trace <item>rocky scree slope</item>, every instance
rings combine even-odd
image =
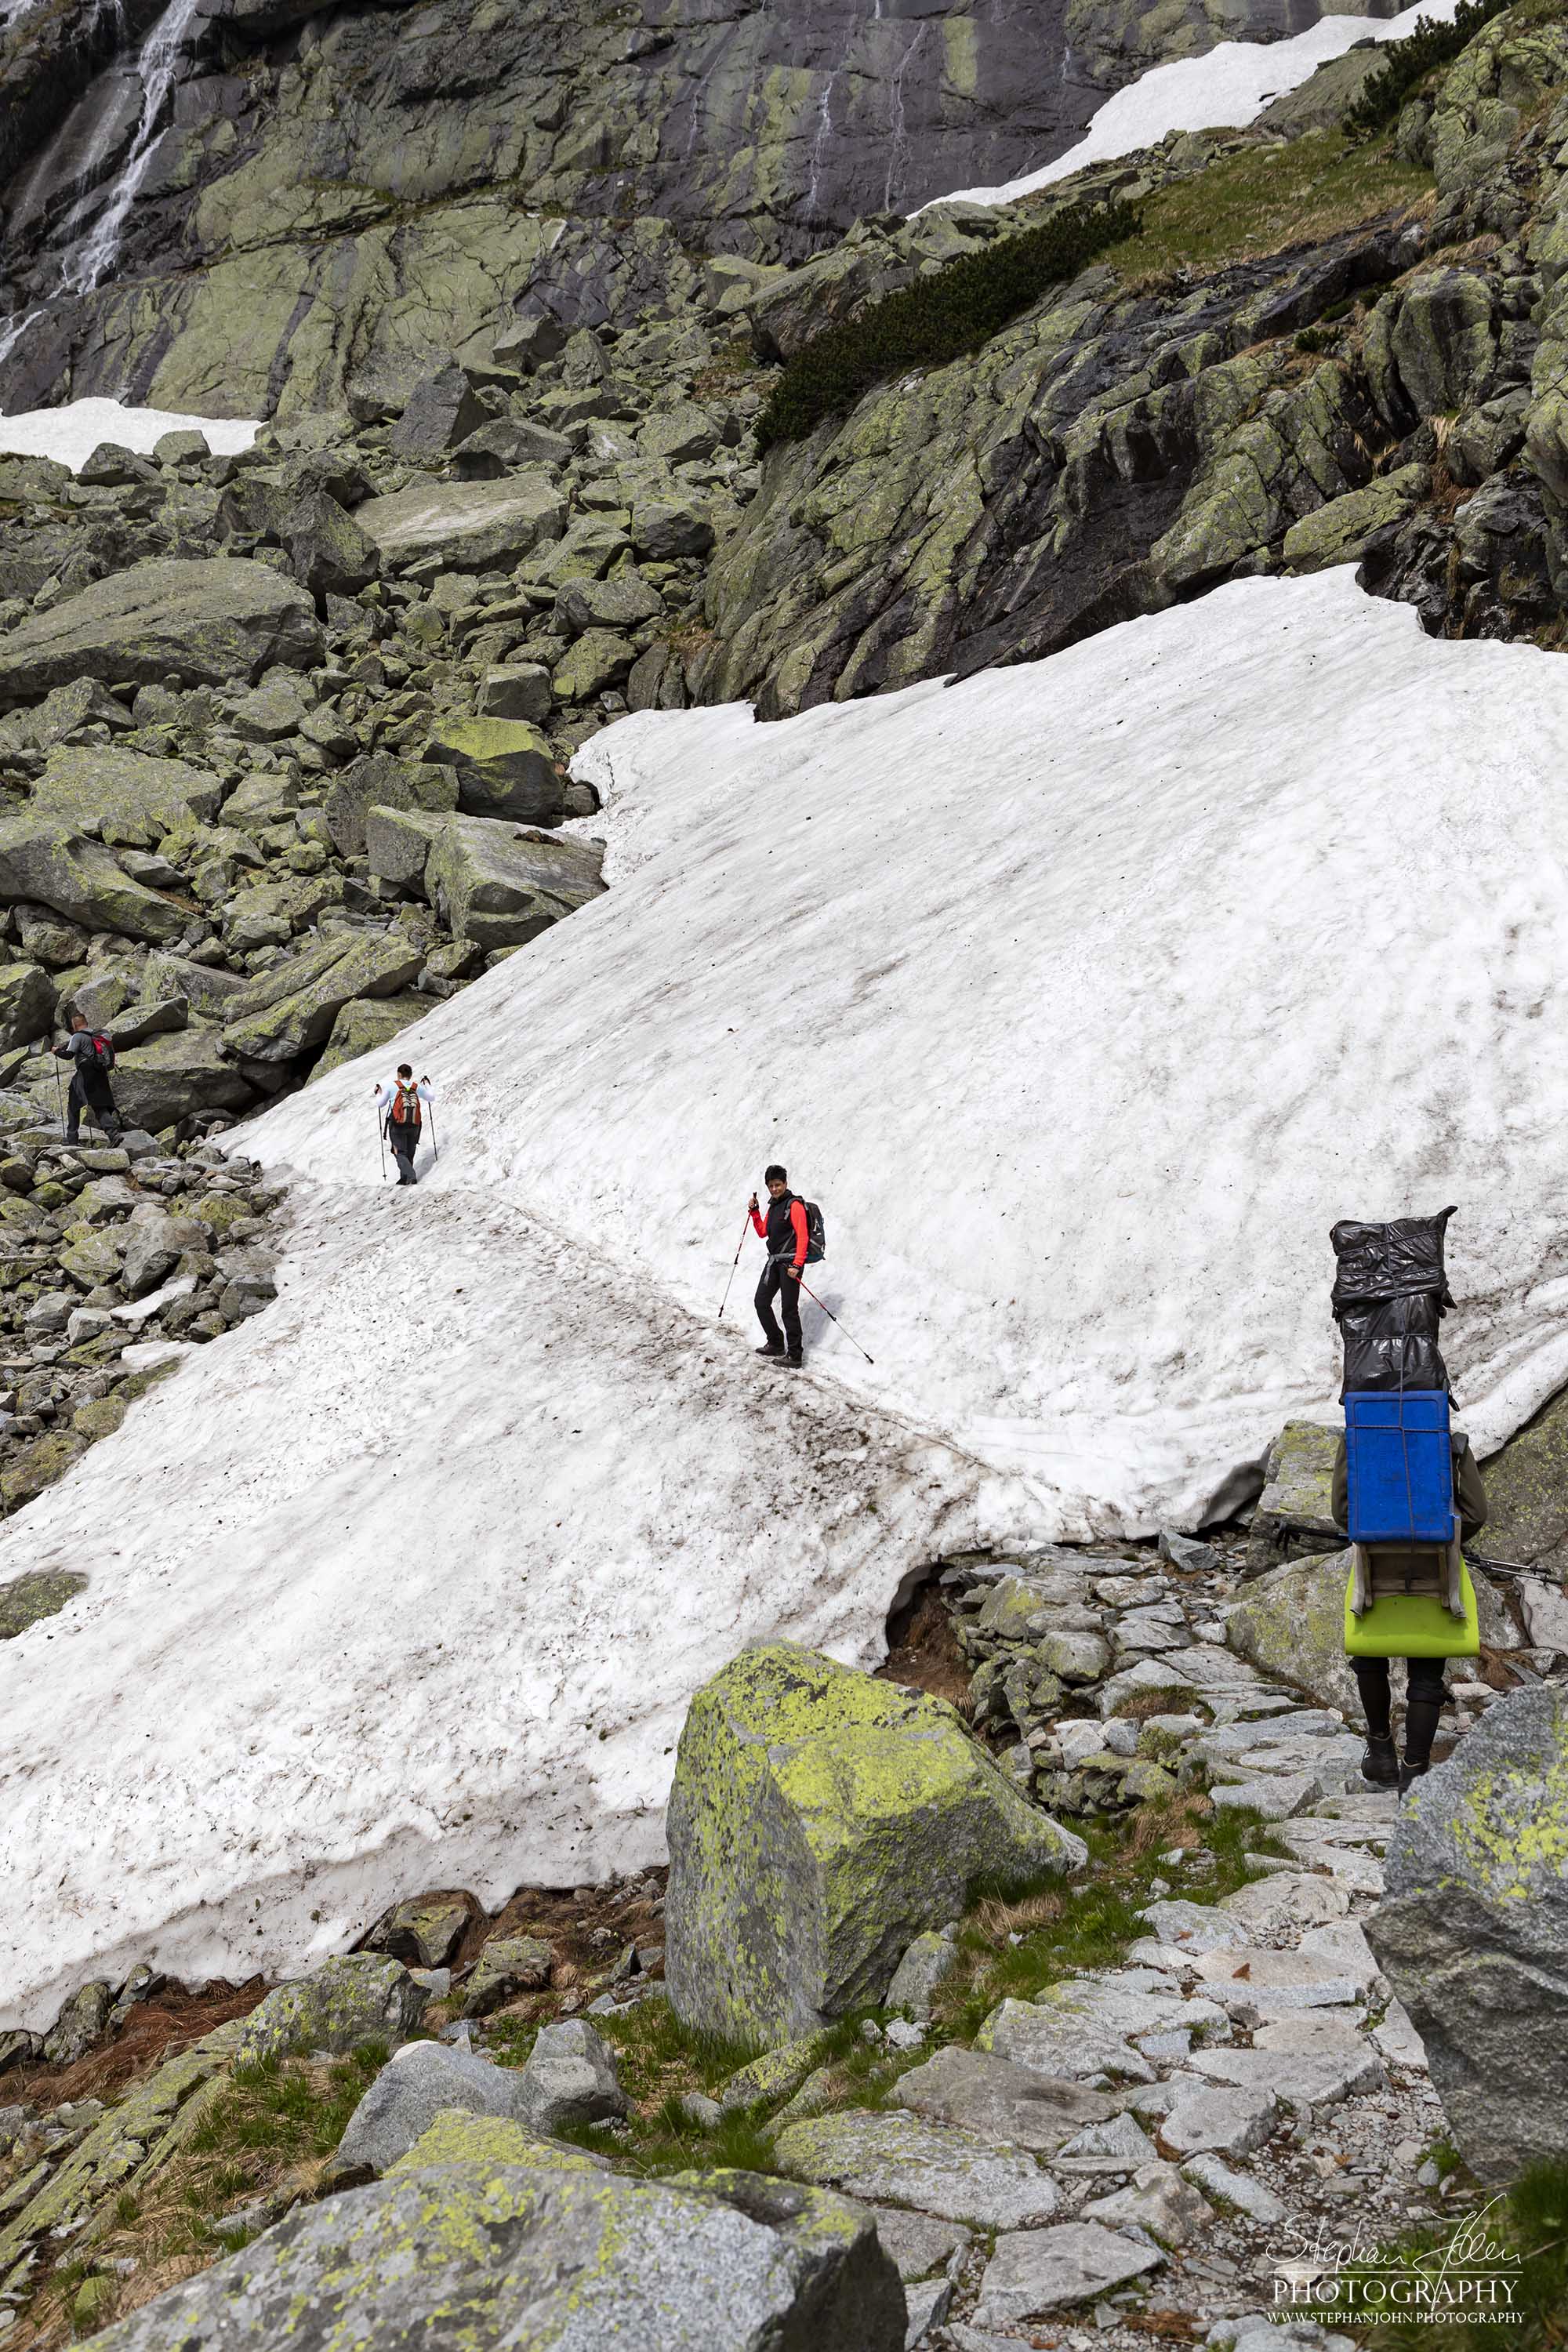
[[[452,367],[423,379],[393,428],[321,420],[272,429],[239,457],[211,457],[197,432],[168,435],[150,459],[106,444],[74,475],[45,458],[0,459],[8,529],[0,564],[0,892],[7,930],[0,1107],[25,1119],[55,1104],[46,1033],[78,1005],[115,1033],[121,1103],[140,1126],[191,1133],[375,1045],[601,889],[602,847],[569,820],[592,816],[597,797],[564,772],[575,746],[638,695],[658,696],[674,643],[694,618],[705,553],[754,485],[739,446],[755,392],[691,399],[713,346],[696,327],[632,338],[640,380],[634,404],[586,330],[539,362],[531,412],[516,415],[503,369],[487,382]]]
[[[78,394],[125,383],[169,406],[168,384],[231,398],[251,364],[279,381],[331,356],[339,383],[374,398],[388,361],[463,352],[493,304],[539,289],[569,323],[600,323],[630,278],[654,292],[687,247],[767,261],[801,257],[866,215],[910,209],[951,189],[1001,182],[1062,152],[1106,94],[1155,62],[1200,53],[1220,38],[1276,38],[1316,19],[1315,0],[1253,0],[1223,10],[1212,0],[1005,0],[984,10],[803,0],[783,9],[648,0],[589,12],[551,0],[473,12],[440,5],[325,8],[310,0],[172,0],[162,13],[146,1],[53,0],[12,23],[0,48],[5,311],[48,307],[11,363],[26,402],[58,394],[68,368]],[[119,268],[85,258],[127,169],[136,175]],[[172,68],[153,121],[137,71],[138,47],[153,27]]]
[[[394,1906],[347,1956],[288,1986],[185,2007],[147,1970],[77,1996],[45,2055],[12,2053],[17,2096],[0,2111],[0,2300],[26,2351],[111,2324],[106,2343],[152,2352],[199,2320],[222,2346],[265,2343],[278,2281],[310,2279],[340,2321],[380,2326],[382,2250],[394,2221],[422,2308],[432,2280],[499,2328],[528,2307],[531,2344],[556,2341],[546,2282],[568,2245],[605,2341],[683,2277],[719,2292],[702,2219],[715,2201],[818,2249],[812,2282],[785,2269],[782,2304],[830,2344],[981,2352],[1037,2336],[1134,2352],[1153,2330],[1231,2352],[1279,2340],[1266,2321],[1280,2262],[1354,2215],[1364,2238],[1452,2225],[1485,2195],[1454,2155],[1422,2045],[1379,1966],[1383,1847],[1412,1848],[1391,1796],[1359,1783],[1360,1738],[1310,1684],[1293,1689],[1226,1647],[1226,1622],[1248,1589],[1244,1538],[954,1558],[907,1613],[881,1682],[780,1645],[748,1652],[700,1695],[681,1744],[668,1899],[658,1873],[569,1896],[524,1893],[491,1918],[464,1892],[435,1889]],[[1481,1679],[1458,1685],[1453,1789],[1473,1790],[1520,1742],[1510,1727],[1559,1722],[1564,1649],[1521,1648],[1511,1630]],[[1023,1839],[1049,1859],[1032,1892],[967,1903],[952,1881],[957,1835],[996,1852]],[[780,2020],[739,2046],[694,2029],[737,1999]],[[976,1667],[973,1703],[992,1724],[990,1754],[922,1685],[970,1702],[953,1633]],[[509,2207],[504,2228],[453,2231],[480,2176]],[[614,2257],[582,2263],[583,2200],[617,2229]],[[1550,1889],[1505,1935],[1540,1940],[1552,1921]],[[1420,1794],[1422,1822],[1455,1810],[1443,1769]],[[785,1734],[762,1753],[746,1727],[759,1703]],[[798,1899],[781,1933],[769,1898],[784,1868]],[[753,2342],[733,2313],[696,2341]],[[719,1835],[745,1785],[747,1836]],[[141,2031],[129,2088],[112,2053]],[[713,1909],[742,1923],[740,1941],[712,1937]],[[1342,1586],[1342,1559],[1313,1563]]]

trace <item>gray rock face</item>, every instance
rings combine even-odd
[[[321,2051],[343,2053],[369,2042],[400,2042],[417,2022],[429,1997],[400,1963],[389,1957],[363,1953],[328,1960],[310,1976],[276,1988],[249,2015],[237,2044],[237,2064]]]
[[[1449,1760],[1420,1781],[1400,1811],[1385,1860],[1385,1898],[1366,1925],[1368,1941],[1419,2034],[1457,2146],[1473,2170],[1486,2182],[1503,2184],[1533,2160],[1568,2155],[1568,1694],[1542,1686],[1514,1693],[1487,1712]]]
[[[435,2127],[384,2181],[295,2211],[243,2252],[164,2294],[100,2337],[105,2352],[178,2352],[198,2340],[214,2352],[261,2352],[285,2339],[299,2352],[325,2352],[346,2343],[419,2346],[422,2352],[464,2352],[475,2344],[513,2344],[531,2352],[616,2352],[626,2345],[704,2347],[704,2352],[901,2352],[907,2318],[903,2289],[868,2213],[837,2197],[749,2174],[686,2175],[658,2184],[605,2175],[500,2121],[450,2118]]]
[[[329,2182],[385,2172],[412,2148],[439,2114],[452,2110],[526,2121],[521,2075],[463,2050],[428,2042],[408,2043],[383,2068],[353,2113],[327,2171]]]
[[[89,1580],[85,1575],[70,1570],[46,1571],[38,1570],[0,1584],[0,1640],[16,1637],[33,1623],[57,1613],[78,1593],[86,1589]]]
[[[252,680],[275,664],[301,669],[324,658],[324,643],[310,595],[266,564],[224,556],[198,561],[166,560],[148,562],[98,582],[0,638],[0,698],[24,703],[83,676],[105,681],[160,684],[172,676],[186,686]]]

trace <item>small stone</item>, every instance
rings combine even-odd
[[[1090,2221],[1000,2235],[984,2273],[973,2319],[983,2329],[1049,2314],[1056,2305],[1093,2299],[1158,2265],[1163,2258],[1158,2248],[1141,2245]]]
[[[1277,2126],[1280,2114],[1273,2092],[1264,2089],[1184,2089],[1159,2126],[1160,2147],[1167,2155],[1180,2158],[1207,2151],[1230,2158],[1242,2158],[1264,2144]]]
[[[429,2041],[407,2043],[380,2072],[356,2107],[323,2177],[328,2187],[365,2176],[383,2174],[415,2145],[438,2115],[450,2109],[527,2120],[522,2076],[474,2054]]]
[[[1191,1572],[1215,1573],[1224,1567],[1218,1553],[1209,1546],[1174,1531],[1163,1529],[1158,1536],[1157,1549],[1160,1558],[1177,1570]]]
[[[918,2021],[930,2022],[934,1989],[950,1974],[957,1959],[956,1946],[951,1937],[933,1930],[917,1937],[906,1949],[885,1996],[885,2007],[900,2010]]]
[[[1130,2115],[1121,2114],[1111,2120],[1087,2127],[1061,2145],[1052,2158],[1053,2166],[1057,2170],[1084,2173],[1112,2171],[1127,2172],[1154,2161],[1155,2148]]]
[[[571,2019],[542,2026],[521,2075],[522,2117],[534,2130],[550,2137],[566,2126],[606,2121],[626,2116],[630,2104],[620,2085],[613,2057],[598,2033],[583,2019]]]
[[[534,1937],[493,1937],[485,1945],[466,1987],[462,2014],[469,2018],[485,2016],[521,1991],[540,1990],[549,1985],[553,1965],[553,1953],[548,1942]]]
[[[342,2054],[371,2041],[399,2044],[417,2022],[428,1998],[397,1960],[366,1952],[330,1958],[309,1977],[284,1984],[265,1997],[245,2021],[235,2053],[237,2066],[321,2051]]]
[[[1084,2206],[1083,2218],[1113,2228],[1143,2233],[1166,2248],[1183,2245],[1205,2230],[1214,2218],[1205,2200],[1174,2166],[1152,2159],[1136,2170],[1130,2185]]]
[[[369,1948],[385,1952],[411,1966],[417,1965],[427,1969],[443,1968],[453,1960],[471,1916],[469,1904],[459,1896],[435,1895],[412,1898],[395,1906],[384,1916],[366,1940]]]
[[[1259,2183],[1229,2168],[1213,2153],[1201,2153],[1187,2159],[1181,2168],[1182,2176],[1210,2196],[1234,2207],[1259,2223],[1271,2226],[1284,2220],[1288,2210],[1282,2201]]]

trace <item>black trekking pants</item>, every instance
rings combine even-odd
[[[400,1170],[399,1182],[414,1183],[417,1181],[414,1173],[414,1164],[421,1137],[421,1125],[410,1121],[395,1122],[388,1117],[387,1132]]]
[[[1406,1659],[1407,1675],[1405,1759],[1408,1765],[1427,1765],[1447,1695],[1443,1658],[1425,1657]],[[1352,1660],[1370,1737],[1385,1739],[1391,1737],[1390,1661],[1384,1657],[1356,1657]]]
[[[73,1075],[68,1090],[66,1140],[75,1144],[79,1139],[79,1122],[84,1108],[89,1112],[95,1124],[107,1135],[112,1137],[120,1131],[120,1122],[111,1093],[105,1080],[90,1087],[86,1083],[84,1072],[79,1067]]]
[[[789,1353],[800,1354],[802,1347],[799,1282],[788,1269],[794,1263],[788,1255],[769,1259],[758,1285],[754,1297],[755,1309],[769,1347],[786,1346]],[[777,1295],[784,1328],[783,1339],[771,1304]]]

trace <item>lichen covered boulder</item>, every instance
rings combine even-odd
[[[836,2194],[747,2173],[689,2174],[658,2183],[605,2174],[577,2151],[554,2151],[502,2120],[444,2116],[383,2181],[296,2210],[245,2250],[160,2296],[98,2338],[104,2352],[257,2352],[286,2342],[296,2352],[356,2345],[419,2346],[422,2352],[468,2352],[472,2346],[510,2344],[535,2352],[607,2352],[626,2347],[723,2347],[723,2352],[900,2352],[908,2322],[903,2288],[868,2212]]]
[[[0,698],[26,702],[83,677],[110,682],[157,685],[175,677],[182,686],[221,685],[238,678],[252,682],[275,665],[303,669],[323,659],[324,641],[310,597],[303,589],[264,562],[225,556],[149,561],[97,582],[9,632],[0,653]]]
[[[331,1958],[308,1977],[279,1986],[248,2015],[237,2048],[237,2063],[248,2064],[320,2052],[343,2053],[368,2042],[401,2043],[416,2023],[430,1996],[396,1959],[369,1952]]]
[[[1534,2160],[1568,2158],[1568,1691],[1538,1685],[1515,1693],[1484,1715],[1450,1759],[1416,1784],[1402,1809],[1387,1852],[1384,1903],[1365,1925],[1368,1942],[1420,2035],[1456,2145],[1473,2171],[1486,2183],[1506,2184]]]
[[[773,2044],[805,2034],[853,2007],[881,1999],[912,1938],[962,1913],[969,1888],[982,1877],[1026,1878],[1079,1868],[1086,1855],[1081,1842],[1028,1804],[1005,1779],[944,1702],[852,1671],[794,1644],[776,1643],[746,1649],[693,1698],[681,1738],[668,1816],[670,1874],[667,1909],[667,1975],[675,2011],[688,2026]]]

